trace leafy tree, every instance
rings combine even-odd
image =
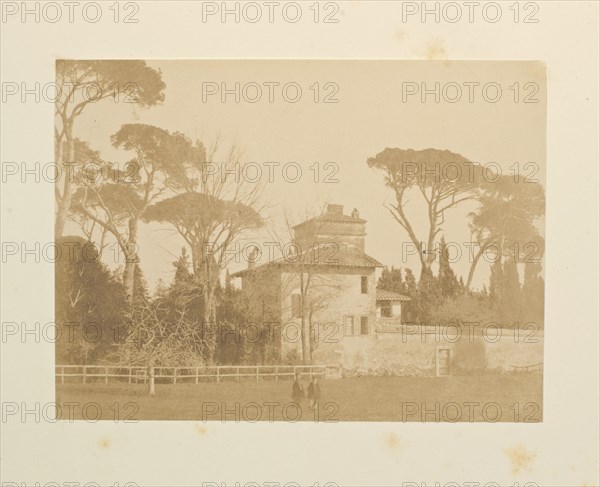
[[[201,302],[199,298],[200,290],[194,281],[194,277],[190,270],[191,266],[186,248],[182,246],[181,254],[173,264],[175,268],[174,278],[168,290],[170,297],[174,303],[181,301],[188,302],[195,312],[194,316],[199,319],[201,315],[199,312],[199,306],[201,306]]]
[[[140,107],[150,107],[163,101],[165,85],[160,71],[150,68],[144,61],[130,60],[90,61],[82,60],[56,60],[56,77],[59,90],[55,106],[55,156],[57,167],[57,180],[55,193],[57,202],[57,211],[55,227],[55,234],[57,238],[61,237],[71,208],[72,197],[75,191],[76,171],[80,164],[87,161],[76,156],[75,130],[76,120],[88,105],[97,103],[102,100],[112,98],[116,102],[121,101],[133,103]]]
[[[190,264],[188,256],[186,247],[182,247],[180,257],[173,264],[175,268],[175,273],[173,286],[178,286],[190,284],[193,282],[193,275],[190,271]]]
[[[61,364],[81,364],[96,363],[102,360],[115,343],[119,328],[123,323],[126,307],[122,285],[99,259],[96,246],[92,243],[80,237],[68,236],[57,239],[58,256],[55,267],[55,314],[57,326],[56,361]]]
[[[422,268],[421,276],[419,281],[418,290],[419,320],[425,324],[432,324],[433,312],[444,300],[437,281],[429,267]]]
[[[385,267],[378,281],[377,287],[381,289],[402,294],[407,294],[406,284],[403,281],[402,272],[402,268],[395,268],[392,266],[391,268]]]
[[[75,182],[77,186],[82,186],[84,181],[94,181],[100,177],[104,177],[103,171],[105,164],[98,151],[92,149],[88,143],[78,138],[74,139],[75,160],[84,165],[77,170]],[[73,211],[71,199],[68,215],[69,219],[79,226],[82,232],[87,239],[96,243],[99,256],[101,257],[106,246],[108,233],[107,229],[78,211]]]
[[[522,299],[521,287],[516,263],[514,258],[510,257],[503,262],[499,258],[492,266],[490,280],[490,297],[495,314],[495,320],[505,324],[512,321],[521,319]]]
[[[433,322],[445,325],[449,325],[458,324],[459,326],[480,325],[485,325],[492,322],[497,322],[497,315],[495,311],[490,305],[489,297],[481,293],[474,292],[470,293],[462,293],[452,298],[446,300],[432,311],[432,318]],[[463,331],[463,339],[467,339],[468,335],[472,330],[465,328]]]
[[[405,268],[405,279],[406,293],[409,297],[414,298],[417,296],[418,289],[416,279],[413,272],[410,268]]]
[[[231,280],[227,272],[224,287],[217,290],[216,295],[217,306],[216,311],[216,320],[218,324],[218,337],[216,345],[215,360],[222,364],[238,364],[243,362],[252,351],[248,350],[257,345],[262,337],[262,330],[247,326],[247,315],[241,289],[237,289],[231,284]],[[258,360],[254,360],[250,363],[261,363],[259,356]]]
[[[190,273],[190,265],[186,248],[184,247],[179,257],[173,264],[175,271],[174,278],[170,285],[157,294],[156,298],[162,311],[163,317],[168,321],[174,321],[180,311],[184,311],[189,319],[200,325],[202,313],[202,305],[201,292],[194,280],[193,274]]]
[[[406,291],[406,295],[412,299],[410,301],[403,303],[405,320],[409,322],[416,322],[419,318],[419,295],[417,282],[413,272],[410,268],[405,268],[405,280],[404,280]]]
[[[544,328],[544,280],[541,275],[542,267],[539,262],[525,263],[524,280],[522,291],[523,307],[523,315],[526,321],[534,322],[537,327]]]
[[[188,139],[178,133],[172,133],[154,126],[139,124],[122,125],[122,128],[110,138],[113,145],[135,153],[135,158],[128,163],[123,171],[109,167],[104,163],[105,168],[112,171],[116,176],[114,181],[82,176],[80,180],[82,184],[73,197],[72,209],[74,213],[97,224],[114,236],[125,258],[123,277],[127,298],[131,302],[133,298],[136,265],[139,261],[138,250],[138,226],[148,208],[166,189],[169,178],[180,173],[186,163],[193,163],[190,159],[198,158],[203,149],[193,147]]]
[[[133,307],[140,306],[147,304],[150,300],[150,297],[146,280],[144,277],[142,270],[137,262],[135,266],[134,278]]]
[[[419,151],[411,149],[388,148],[367,160],[368,166],[381,170],[384,174],[386,185],[393,190],[396,202],[389,205],[388,209],[393,217],[407,233],[411,241],[418,250],[421,263],[421,274],[426,269],[430,269],[435,259],[435,253],[426,251],[433,249],[438,240],[438,235],[441,231],[445,212],[465,201],[474,199],[478,195],[481,180],[479,167],[461,155],[445,150],[428,149]],[[413,224],[420,219],[407,213],[408,197],[415,194],[420,196],[425,205],[425,216],[420,218],[428,222],[428,231],[425,239],[418,238]],[[427,248],[422,248],[424,240]]]
[[[489,293],[492,304],[497,308],[500,306],[503,301],[504,281],[504,272],[501,259],[499,256],[491,266],[490,280],[490,284]]]
[[[476,268],[484,252],[490,252],[502,257],[511,255],[521,262],[525,259],[541,258],[543,242],[535,226],[535,220],[544,214],[545,200],[543,188],[538,183],[528,182],[522,178],[516,179],[512,176],[502,176],[499,181],[483,185],[483,191],[479,198],[479,208],[470,214],[471,221],[470,225],[476,244],[473,252],[472,259],[466,286],[470,289]]]
[[[224,200],[208,194],[191,191],[160,201],[149,208],[144,219],[169,223],[174,227],[191,249],[192,259],[192,267],[195,283],[199,288],[202,299],[202,322],[204,327],[212,326],[216,319],[216,306],[215,293],[219,284],[220,274],[233,257],[231,250],[237,239],[243,232],[254,229],[262,225],[262,217],[252,206],[239,201]],[[213,353],[216,346],[214,342],[211,347]]]
[[[449,249],[446,244],[444,237],[442,237],[440,245],[440,260],[438,278],[438,285],[443,299],[453,298],[459,294],[462,288],[462,287],[450,265]]]
[[[506,321],[517,321],[521,318],[522,300],[521,288],[516,260],[512,257],[505,260],[503,264],[503,274],[504,278],[503,287],[502,298],[500,302],[500,316]]]

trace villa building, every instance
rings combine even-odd
[[[377,288],[377,269],[384,266],[365,252],[366,222],[355,208],[348,216],[341,205],[329,204],[325,213],[294,226],[294,251],[282,258],[257,266],[250,262],[248,268],[230,275],[242,279],[242,289],[250,309],[249,322],[274,325],[272,360],[277,363],[302,363],[304,356],[309,364],[340,365],[344,370],[368,373],[374,371],[404,375],[447,375],[460,370],[510,370],[512,364],[531,360],[529,355],[538,353],[533,346],[523,347],[522,341],[506,336],[494,341],[486,340],[481,337],[453,337],[435,327],[405,323],[403,310],[410,300],[407,296]],[[540,363],[543,348],[539,347]]]

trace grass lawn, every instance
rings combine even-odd
[[[142,384],[105,383],[57,385],[57,402],[60,406],[61,419],[142,420],[161,420],[165,419],[223,421],[375,421],[482,422],[538,422],[542,420],[542,373],[522,373],[501,375],[438,377],[365,377],[325,380],[321,381],[322,398],[317,408],[310,409],[308,401],[298,404],[291,401],[291,381],[230,382],[170,385],[157,383],[155,396],[146,396],[146,386]],[[309,382],[305,380],[305,390]]]

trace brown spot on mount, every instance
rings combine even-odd
[[[98,442],[98,446],[103,449],[107,449],[110,448],[111,444],[111,440],[105,437]]]
[[[527,450],[523,445],[520,444],[513,447],[506,449],[505,452],[509,458],[511,463],[512,473],[515,475],[527,470],[527,471],[531,470],[531,465],[535,459],[536,454]]]

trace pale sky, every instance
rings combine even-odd
[[[280,169],[275,168],[274,181],[265,187],[267,229],[247,238],[259,242],[270,240],[265,231],[282,226],[284,211],[300,216],[309,208],[316,212],[327,202],[344,204],[346,214],[356,207],[367,222],[366,252],[384,264],[412,268],[418,276],[419,262],[415,255],[403,263],[401,247],[410,240],[383,205],[394,198],[392,191],[385,187],[382,174],[367,167],[366,159],[388,147],[423,149],[427,148],[446,149],[460,154],[474,162],[499,164],[505,174],[512,174],[509,168],[517,162],[522,169],[527,162],[535,162],[540,169],[535,176],[544,186],[545,181],[546,113],[545,72],[543,64],[534,62],[432,61],[253,61],[243,60],[211,61],[184,60],[180,61],[149,61],[150,66],[161,69],[166,86],[164,104],[141,110],[134,105],[107,100],[88,108],[78,120],[74,135],[89,142],[109,161],[131,160],[131,154],[111,148],[109,137],[125,123],[147,123],[172,131],[179,131],[194,139],[210,140],[219,133],[224,143],[235,143],[244,149],[243,162],[257,162],[269,174],[264,162],[297,163],[303,170],[298,182],[285,181]],[[172,264],[184,243],[170,228],[156,224],[141,224],[139,241],[141,265],[152,291],[160,278],[169,283],[174,273]],[[466,279],[469,266],[467,248],[461,244],[470,240],[466,215],[474,207],[460,206],[448,213],[443,229],[446,240],[458,243],[463,249],[463,258],[452,267]],[[427,83],[427,88],[432,89],[437,81],[448,98],[456,96],[455,83],[462,87],[462,98],[454,104],[441,98],[438,104],[430,94],[422,103],[419,94],[403,99],[403,83]],[[262,98],[254,104],[241,99],[237,104],[232,94],[223,103],[219,94],[203,98],[203,83],[225,83],[228,89],[233,89],[237,81],[249,99],[256,96],[255,82],[262,88]],[[297,83],[303,90],[297,103],[285,102],[281,87],[287,83]],[[503,90],[496,104],[484,100],[481,87],[487,83],[498,83]],[[417,232],[425,240],[426,214],[412,206]],[[488,280],[488,264],[480,262],[474,283],[478,288]],[[333,161],[339,169],[333,176],[339,182],[326,184],[323,180],[333,166],[324,165]],[[318,82],[320,100],[330,93],[339,103],[314,102]],[[523,103],[523,98],[538,86],[539,90],[531,97],[539,103]],[[463,83],[481,83],[473,88],[474,102],[469,102],[468,86]],[[273,88],[274,101],[269,103],[269,84],[281,83]],[[321,169],[319,182],[314,182],[316,161]],[[297,95],[291,84],[287,92],[288,98]],[[489,98],[497,95],[491,84],[487,92]],[[231,267],[232,272],[247,265],[241,262]],[[69,226],[66,233],[76,232],[75,226]],[[517,86],[519,99],[515,102]]]

